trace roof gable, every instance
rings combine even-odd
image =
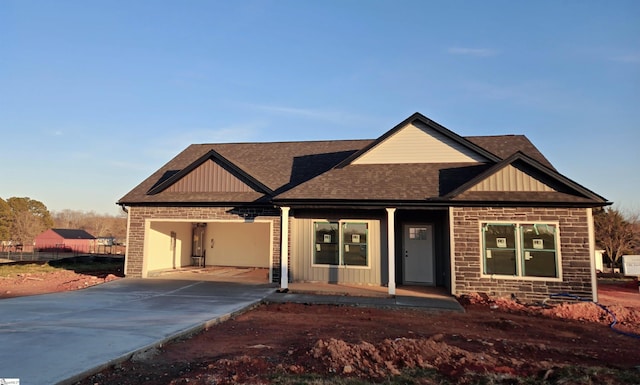
[[[347,165],[382,164],[410,164],[433,163],[483,163],[500,161],[498,157],[479,146],[418,113],[416,113],[383,135],[378,139],[340,164],[338,167],[343,167]]]
[[[148,194],[155,194],[165,191],[171,193],[201,193],[228,192],[241,193],[248,192],[273,193],[270,189],[213,150],[211,150],[203,156],[183,169],[177,172],[168,174],[165,178],[161,178],[159,182],[148,191]]]
[[[602,202],[606,202],[605,199],[552,169],[545,166],[522,152],[518,151],[510,157],[496,164],[484,172],[478,175],[446,195],[445,198],[459,200],[476,198],[487,199],[491,193],[510,193],[515,198],[527,200],[527,194],[533,200],[540,198],[534,193],[558,193],[564,196],[571,195],[583,198]]]
[[[521,192],[544,192],[557,191],[553,187],[541,180],[528,173],[527,169],[518,164],[511,163],[470,187],[467,191],[484,191]]]
[[[208,159],[166,188],[166,192],[183,192],[187,193],[196,192],[251,192],[256,190],[247,185],[241,178],[234,175],[219,164],[213,159]]]

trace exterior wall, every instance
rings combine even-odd
[[[95,251],[95,240],[91,239],[66,239],[50,229],[35,237],[34,241],[35,245],[35,248],[42,249],[67,249],[67,250],[79,253],[89,253]]]
[[[223,207],[167,207],[145,206],[133,206],[128,208],[129,214],[128,243],[127,247],[125,275],[129,277],[143,277],[144,266],[145,244],[151,247],[151,239],[145,240],[145,232],[148,226],[146,220],[169,221],[204,222],[215,220],[245,221],[250,222],[255,219],[266,220],[271,220],[273,224],[273,252],[272,276],[274,282],[279,282],[280,272],[280,219],[278,210]],[[187,243],[183,248],[191,247]],[[188,238],[190,243],[190,235]]]
[[[155,222],[150,225],[148,234],[149,240],[149,254],[155,257],[146,261],[146,270],[151,271],[186,266],[190,264],[190,252],[191,224],[184,222]],[[175,256],[172,247],[171,232],[176,232],[175,251]]]
[[[245,267],[269,267],[269,255],[271,243],[269,238],[270,234],[269,223],[262,222],[248,223],[240,222],[232,223],[214,222],[207,225],[207,230],[206,240],[214,239],[213,244],[209,241],[205,246],[207,251],[205,260],[207,265]],[[238,249],[241,249],[241,253],[238,253]]]
[[[497,296],[509,296],[514,293],[521,301],[537,301],[549,298],[550,294],[567,292],[588,299],[594,298],[592,282],[589,216],[590,209],[580,208],[483,208],[467,207],[465,208],[452,208],[453,257],[454,283],[453,294],[457,295],[476,292]],[[480,225],[483,221],[523,222],[528,221],[546,221],[559,223],[561,268],[561,281],[556,279],[494,278],[482,276],[482,245]]]
[[[290,261],[291,272],[290,277],[291,281],[306,282],[345,283],[382,285],[382,266],[387,266],[386,251],[383,259],[382,252],[381,219],[358,218],[369,222],[368,237],[369,267],[331,266],[313,265],[313,250],[314,244],[313,223],[314,219],[308,218],[298,218],[292,217],[290,229],[291,235],[290,252],[291,256]],[[386,247],[386,234],[384,247]]]

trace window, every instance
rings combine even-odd
[[[552,277],[557,277],[556,238],[556,226],[544,224],[528,224],[521,225],[523,261],[523,276]]]
[[[313,260],[314,264],[338,265],[351,266],[368,266],[368,223],[364,222],[344,222],[316,221],[314,224],[314,242],[315,246]]]
[[[409,230],[409,239],[412,240],[427,240],[427,228],[423,227],[410,227]]]
[[[557,225],[551,224],[540,224],[526,223],[518,224],[486,223],[482,225],[483,249],[483,273],[487,275],[498,275],[555,278],[559,277],[557,245],[558,240]]]
[[[485,274],[512,275],[516,275],[516,255],[515,225],[493,224],[489,224],[484,227],[485,251]]]
[[[326,264],[335,265],[339,264],[338,228],[339,224],[336,222],[314,222],[315,232],[315,244],[314,263],[319,264]]]
[[[367,266],[367,247],[368,223],[361,223],[347,222],[342,224],[343,258],[343,264],[346,265]]]

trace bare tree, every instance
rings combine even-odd
[[[97,237],[114,237],[123,241],[126,237],[126,216],[123,212],[121,215],[114,216],[103,214],[98,214],[93,211],[87,211],[89,212],[67,209],[53,213],[53,218],[55,223],[55,227],[80,229],[84,230]]]
[[[596,243],[602,248],[612,264],[616,264],[622,255],[633,252],[634,248],[638,246],[640,237],[637,231],[640,223],[638,213],[631,213],[623,214],[620,210],[611,208],[598,211],[594,216],[595,231]]]
[[[64,209],[64,210],[51,213],[54,221],[56,228],[79,229],[83,229],[81,224],[82,224],[84,216],[84,212],[68,209]]]

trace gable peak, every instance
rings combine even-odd
[[[380,137],[368,146],[358,152],[337,167],[343,167],[349,164],[386,164],[449,163],[479,163],[498,162],[500,158],[419,113],[416,112]]]

